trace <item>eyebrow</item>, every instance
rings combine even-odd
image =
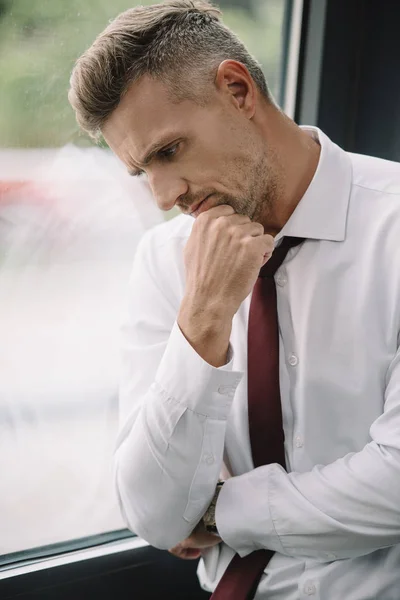
[[[148,150],[145,156],[142,161],[138,163],[139,168],[134,168],[128,170],[129,175],[136,176],[141,172],[141,167],[148,166],[153,159],[155,155],[163,149],[177,142],[179,138],[174,139],[173,135],[169,134],[160,139],[159,141],[154,143]]]

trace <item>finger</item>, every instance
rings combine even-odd
[[[248,218],[241,215],[233,215],[242,218],[239,222],[235,222],[231,221],[231,217],[228,217],[225,223],[218,219],[214,221],[218,236],[222,231],[226,231],[230,236],[235,237],[242,238],[248,236],[254,237],[264,235],[264,228],[261,224],[257,223],[252,223]]]
[[[274,250],[274,238],[268,234],[263,234],[260,229],[244,226],[239,229],[243,230],[247,230],[247,236],[240,236],[244,243],[250,243],[254,249],[258,249],[263,254],[268,253],[270,256]]]
[[[268,236],[260,236],[261,240],[261,251],[263,254],[262,261],[262,265],[260,266],[264,266],[268,261],[271,257],[274,251],[274,241],[272,237],[267,235]]]
[[[174,548],[167,551],[170,553],[174,556],[178,558],[183,558],[185,554],[186,549],[181,548],[177,549]]]
[[[221,216],[228,216],[236,214],[232,206],[226,204],[222,204],[210,208],[199,215],[196,220],[213,219],[217,218]]]
[[[223,217],[227,224],[232,225],[240,225],[249,223],[250,224],[252,223],[251,219],[246,215],[241,214],[237,213],[234,213]]]
[[[246,234],[253,237],[262,236],[264,235],[264,228],[261,224],[257,223],[250,222],[244,224],[240,226],[240,227],[238,231],[239,235]]]
[[[189,548],[185,550],[185,555],[181,558],[183,558],[187,560],[193,560],[199,558],[201,555],[201,550],[197,548]]]
[[[201,555],[201,550],[197,548],[184,548],[178,547],[180,548],[174,548],[168,551],[170,553],[176,557],[185,560],[193,560],[199,558]]]
[[[271,235],[267,234],[262,234],[264,235],[259,236],[258,240],[263,247],[265,248],[265,252],[268,252],[272,254],[274,250],[274,239]]]

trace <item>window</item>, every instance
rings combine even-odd
[[[164,218],[152,199],[145,181],[131,178],[106,148],[94,147],[90,140],[79,132],[67,100],[68,80],[73,63],[111,18],[134,3],[72,0],[0,0],[0,467],[0,556],[123,529],[112,481],[112,453],[118,425],[117,399],[120,321],[126,295],[126,286],[137,242],[144,231]],[[261,62],[274,95],[279,102],[282,87],[283,41],[286,0],[219,0],[226,21]]]

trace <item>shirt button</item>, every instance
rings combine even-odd
[[[317,590],[316,591],[316,586],[311,582],[310,581],[305,583],[304,590],[305,594],[310,596],[315,594]]]
[[[296,355],[292,353],[293,354],[289,355],[288,361],[291,366],[296,366],[298,363],[298,357]]]
[[[204,454],[203,456],[203,460],[209,465],[213,464],[214,462],[214,456],[211,454]]]
[[[233,390],[232,386],[222,385],[218,387],[218,393],[222,394],[223,395],[229,395]]]
[[[285,286],[287,282],[287,278],[286,276],[282,274],[278,274],[275,279],[278,286],[283,287]]]
[[[301,436],[296,436],[295,440],[295,444],[296,448],[301,448],[305,445],[304,444],[303,440]]]

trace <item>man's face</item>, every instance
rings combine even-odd
[[[268,159],[268,150],[263,139],[252,122],[237,109],[227,94],[215,91],[205,106],[200,106],[189,99],[175,104],[171,99],[164,83],[144,76],[140,81],[132,85],[103,128],[103,134],[110,147],[125,164],[132,174],[146,173],[157,204],[163,210],[169,210],[176,205],[184,213],[196,217],[201,212],[217,205],[230,204],[237,213],[244,214],[257,221],[268,213],[274,202],[277,188],[275,176]],[[206,199],[206,203],[198,207]]]

